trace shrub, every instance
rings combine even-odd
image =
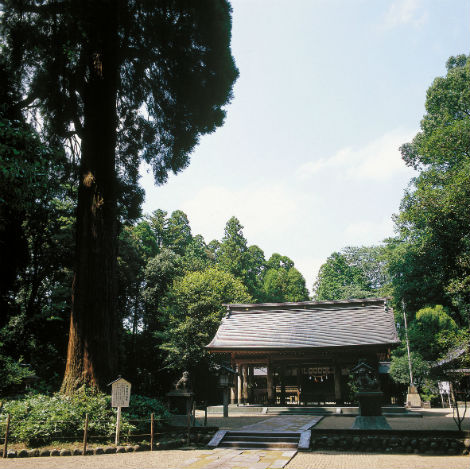
[[[122,416],[136,427],[141,432],[149,431],[149,420],[151,412],[155,414],[155,420],[159,423],[168,420],[170,414],[166,406],[156,399],[151,398],[139,395],[131,395],[129,407],[122,410]]]
[[[0,393],[4,393],[9,390],[16,385],[19,385],[26,378],[33,376],[35,373],[28,368],[22,365],[21,361],[16,361],[9,357],[0,354]]]
[[[0,410],[0,417],[3,421],[7,414],[11,414],[11,441],[23,442],[29,445],[44,444],[61,438],[79,439],[83,438],[83,427],[86,413],[89,413],[89,430],[90,436],[97,436],[112,437],[115,431],[116,415],[116,410],[111,408],[111,400],[109,396],[98,393],[91,393],[84,390],[72,396],[65,396],[58,393],[51,396],[38,394],[4,402]],[[167,417],[162,405],[158,401],[140,396],[133,396],[133,400],[136,404],[136,408],[127,412],[123,411],[121,428],[123,433],[133,432],[137,427],[128,421],[132,418],[149,418],[150,412],[155,412],[156,417]]]

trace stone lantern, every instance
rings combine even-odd
[[[228,412],[229,396],[230,388],[235,387],[235,377],[237,374],[237,372],[231,368],[225,365],[220,365],[216,364],[213,368],[218,378],[218,386],[223,392],[223,416],[228,418]]]
[[[359,415],[355,420],[352,429],[377,429],[382,430],[391,428],[382,413],[381,406],[383,397],[383,393],[380,389],[375,370],[367,361],[361,359],[355,367],[351,369],[354,379],[355,384],[358,390],[357,395],[359,403]]]

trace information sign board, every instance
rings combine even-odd
[[[129,407],[129,403],[131,391],[131,383],[122,378],[120,378],[112,383],[112,407]]]

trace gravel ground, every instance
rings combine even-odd
[[[116,468],[137,469],[154,468],[163,469],[183,467],[186,460],[204,454],[207,450],[169,450],[167,451],[161,451],[104,455],[90,456],[78,456],[50,457],[15,459],[0,459],[0,468],[39,468],[49,468],[53,469],[58,468]]]
[[[422,418],[414,417],[387,417],[387,421],[393,430],[459,430],[452,417],[452,411],[448,409],[422,409],[418,412],[423,415]],[[330,416],[322,419],[314,428],[321,430],[324,429],[349,429],[352,425],[354,421],[354,417],[340,416],[342,417]],[[463,424],[463,430],[470,430],[470,420],[467,415]]]
[[[388,455],[357,453],[331,452],[298,453],[290,462],[285,469],[397,469],[469,469],[470,465],[470,460],[469,456],[450,456],[416,455]]]
[[[204,455],[207,450],[171,450],[164,451],[91,456],[34,458],[18,459],[0,459],[0,468],[22,469],[45,468],[56,469],[60,468],[69,469],[90,468],[105,469],[109,468],[120,469],[172,469],[183,468],[186,461],[192,458]],[[466,456],[438,456],[416,455],[390,455],[332,452],[315,452],[313,453],[299,453],[291,460],[286,469],[422,469],[470,469],[470,458]],[[231,467],[226,462],[223,469]]]

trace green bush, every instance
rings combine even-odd
[[[2,394],[9,390],[16,385],[19,385],[26,378],[33,376],[34,372],[27,368],[22,365],[21,361],[16,361],[9,357],[0,354],[0,394]]]
[[[64,438],[81,440],[83,436],[83,430],[85,415],[89,414],[89,437],[99,436],[110,437],[114,434],[116,419],[116,410],[111,408],[111,399],[107,395],[83,391],[70,397],[58,393],[51,396],[38,394],[4,402],[0,410],[0,419],[4,422],[7,413],[11,415],[10,433],[12,441],[23,442],[31,446],[48,443],[55,440]],[[137,426],[128,421],[132,419],[149,419],[151,411],[155,413],[156,418],[165,418],[167,415],[166,411],[158,401],[140,396],[132,396],[131,405],[135,402],[135,408],[131,407],[128,412],[123,410],[121,430],[123,434],[135,432]]]
[[[131,395],[130,402],[130,406],[127,408],[123,408],[122,415],[126,415],[130,420],[137,419],[149,419],[151,413],[155,413],[155,419],[159,419],[164,420],[168,419],[170,415],[165,405],[156,399],[151,398],[139,395]]]

